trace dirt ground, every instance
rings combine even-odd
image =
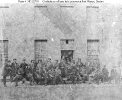
[[[11,83],[7,82],[7,87],[3,87],[3,85],[4,84],[0,83],[0,100],[122,100],[122,86],[121,84],[117,85],[111,84],[102,84],[98,85],[94,84],[78,84],[72,85],[68,84],[64,85],[62,84],[54,86],[55,85],[42,86],[44,85],[37,85],[29,86],[29,84],[27,83],[22,85],[20,82],[18,87],[14,87],[14,83]]]

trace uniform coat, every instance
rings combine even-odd
[[[12,70],[11,68],[12,71],[11,74],[12,77],[15,77],[17,73],[18,68],[18,64],[13,62],[11,65]]]

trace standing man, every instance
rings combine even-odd
[[[42,67],[42,60],[38,60],[37,68],[36,71],[37,69],[40,74]]]
[[[10,60],[8,61],[7,62],[4,67],[3,72],[3,82],[5,88],[6,86],[6,78],[11,72],[11,61]]]
[[[12,70],[11,68],[12,71],[11,72],[11,77],[10,75],[11,82],[15,76],[16,76],[18,68],[18,63],[17,65],[16,59],[13,59],[13,61],[11,65]]]
[[[71,66],[71,78],[73,85],[76,81],[76,77],[77,71],[75,64],[75,61]]]
[[[77,60],[76,65],[78,68],[83,67],[83,63],[82,63],[80,58],[78,58],[78,62]]]
[[[112,66],[114,67],[111,69],[110,82],[111,84],[111,82],[115,84],[118,84],[120,80],[120,78],[118,74],[116,66]]]
[[[28,64],[27,64],[25,59],[23,59],[23,63],[21,63],[20,68],[22,68],[23,72],[23,78],[25,78],[26,80],[27,74],[26,76],[27,72],[26,74]],[[24,80],[23,83],[25,82]]]
[[[32,71],[33,74],[34,70],[35,65],[34,60],[31,60],[31,64],[30,64]]]
[[[55,60],[54,66],[53,64],[54,69],[57,69],[55,68],[60,66],[59,65],[58,60]]]
[[[106,67],[105,65],[102,70],[102,77],[103,81],[102,79],[103,83],[108,81],[109,77],[108,79],[109,75],[109,73],[107,68]]]
[[[51,59],[52,58],[48,58],[47,64],[46,68],[47,66],[47,69],[51,69],[53,66]]]

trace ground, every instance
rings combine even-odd
[[[71,84],[63,85],[55,85],[57,86],[51,85],[47,86],[39,85],[29,86],[28,83],[27,83],[23,85],[20,83],[18,87],[14,87],[14,83],[9,83],[8,81],[7,86],[8,87],[3,87],[3,85],[4,84],[0,83],[1,88],[0,91],[0,100],[121,100],[122,98],[122,94],[121,96],[122,90],[122,86],[121,84],[117,85],[109,84],[102,84],[98,85],[94,84],[81,84],[69,85]]]

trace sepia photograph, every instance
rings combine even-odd
[[[42,0],[40,4],[38,0],[19,0],[18,3],[0,3],[0,100],[122,100],[122,4],[120,3],[112,4],[114,3],[106,3],[101,0],[62,0]]]

